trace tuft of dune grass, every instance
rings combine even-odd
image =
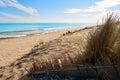
[[[29,70],[31,73],[42,71],[46,71],[47,74],[49,74],[53,72],[55,70],[59,70],[57,69],[62,70],[63,68],[67,68],[71,66],[67,66],[73,64],[73,61],[71,60],[73,60],[71,56],[68,54],[63,54],[63,56],[59,57],[55,55],[49,55],[35,59],[32,63]]]
[[[117,79],[120,79],[120,68],[119,64],[120,62],[119,63],[120,59],[120,36],[119,38],[120,34],[120,28],[119,19],[117,15],[111,14],[105,19],[105,23],[104,21],[103,25],[99,26],[98,29],[94,30],[96,31],[91,33],[90,34],[88,38],[88,41],[85,52],[84,51],[83,62],[85,63],[95,65],[111,65],[114,67],[110,70],[114,70],[117,76],[116,80]],[[110,71],[105,72],[108,74],[109,74]],[[115,66],[115,65],[118,65],[117,69]],[[95,69],[97,72],[99,71]],[[105,68],[104,71],[106,71]]]
[[[116,42],[117,38],[119,34],[120,28],[116,22],[119,20],[117,16],[112,14],[106,17],[108,18],[105,19],[105,23],[99,27],[98,28],[96,31],[89,35],[88,41],[85,52],[85,60],[86,60],[85,62],[95,65],[96,64],[107,64],[106,60],[108,56],[111,57],[115,54],[114,53],[113,48]]]

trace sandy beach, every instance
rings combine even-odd
[[[29,35],[29,36],[15,38],[1,39],[0,40],[0,75],[1,73],[2,77],[0,77],[1,80],[8,80],[9,78],[13,80],[19,80],[17,79],[24,80],[29,80],[28,77],[24,76],[26,77],[22,76],[27,74],[27,70],[26,72],[25,68],[28,68],[29,65],[28,65],[30,61],[34,59],[32,58],[40,57],[42,53],[44,56],[46,53],[49,54],[53,54],[53,55],[57,53],[57,55],[60,55],[66,53],[73,53],[77,52],[79,50],[80,46],[76,46],[81,44],[81,39],[84,43],[85,42],[87,41],[82,39],[86,36],[82,36],[85,34],[87,35],[91,29],[92,30],[94,29],[92,28],[84,28],[82,29],[73,29],[65,30],[54,32],[42,34]],[[44,45],[35,47],[36,45],[40,45],[41,41],[43,44]],[[34,52],[30,52],[36,50],[37,48],[41,48]],[[73,52],[74,50],[75,52]]]
[[[62,31],[54,32],[43,34],[30,35],[28,36],[15,38],[1,39],[0,42],[0,66],[5,66],[10,64],[16,60],[29,52],[30,52],[31,49],[40,42],[44,42],[42,43],[49,42],[51,40],[55,39],[59,37],[65,32],[67,31],[64,30]]]
[[[30,71],[35,70],[37,69],[35,68],[31,68],[32,63],[38,61],[40,64],[36,65],[42,65],[41,62],[39,62],[39,60],[45,62],[43,61],[47,61],[46,65],[47,64],[49,64],[49,59],[50,61],[52,60],[56,62],[56,58],[57,59],[61,61],[68,61],[68,62],[64,62],[67,63],[69,62],[69,59],[72,60],[81,59],[85,59],[81,57],[82,54],[84,58],[83,51],[84,53],[88,42],[87,43],[87,39],[91,39],[88,37],[97,30],[100,28],[94,26],[90,27],[87,27],[80,29],[76,29],[64,30],[50,33],[42,34],[29,35],[29,36],[15,38],[1,39],[0,42],[0,80],[31,80],[31,76],[29,76]],[[45,66],[45,68],[50,68],[47,66]],[[67,57],[67,54],[69,54],[69,57]],[[84,75],[84,71],[83,69],[83,73]],[[76,74],[72,73],[75,75],[78,75]],[[75,56],[78,55],[78,57]],[[73,66],[70,67],[73,68]],[[65,67],[67,66],[62,66]],[[79,61],[78,62],[79,64]],[[71,62],[70,63],[71,65]],[[68,67],[69,69],[69,66]],[[90,70],[91,72],[91,69]]]

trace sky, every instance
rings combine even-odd
[[[120,14],[120,0],[0,0],[0,23],[34,23],[34,22],[36,23],[41,22],[39,23],[46,22],[70,22],[91,23],[95,23],[100,21],[103,17],[109,13],[115,12],[113,13],[118,14]]]

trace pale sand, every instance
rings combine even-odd
[[[44,57],[48,55],[54,55],[61,56],[59,55],[68,53],[72,55],[78,53],[81,48],[82,52],[84,49],[83,45],[85,45],[87,37],[87,36],[91,30],[93,33],[93,28],[84,28],[82,29],[75,29],[63,31],[61,31],[45,34],[34,35],[23,37],[17,38],[13,38],[0,40],[0,66],[4,66],[5,67],[0,67],[0,80],[31,80],[31,78],[27,76],[27,72],[28,73],[25,69],[30,67],[31,61],[35,59],[35,58],[39,58],[44,56]],[[34,47],[37,44],[42,41],[47,43]],[[64,35],[62,34],[65,33]],[[32,48],[32,52],[31,50]]]
[[[50,33],[42,34],[31,35],[23,37],[16,38],[4,39],[0,40],[0,66],[4,66],[8,65],[24,55],[30,52],[31,49],[37,44],[41,41],[45,42],[49,42],[49,41],[57,38],[61,36],[59,35],[61,35],[66,32],[65,30],[63,31],[54,32]]]

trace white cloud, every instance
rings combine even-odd
[[[103,1],[96,2],[94,6],[89,6],[88,8],[84,9],[75,8],[69,9],[66,11],[64,12],[67,13],[73,13],[86,12],[106,12],[108,8],[114,7],[120,5],[120,0],[101,0]]]
[[[80,8],[75,9],[79,11],[75,11],[71,9],[69,9],[63,13],[67,12],[65,13],[70,13],[72,16],[72,14],[75,15],[72,13],[79,13],[79,15],[82,15],[75,18],[83,18],[84,16],[84,21],[86,19],[87,21],[89,17],[89,21],[90,19],[95,21],[92,22],[96,22],[97,20],[101,20],[101,18],[105,16],[109,13],[112,13],[113,12],[117,14],[120,14],[120,10],[117,10],[117,9],[113,11],[109,10],[111,9],[119,5],[120,5],[120,0],[102,0],[94,3],[96,4],[94,5],[92,5],[87,8],[84,9]]]
[[[65,13],[78,13],[82,11],[81,9],[73,8],[71,9],[70,9],[64,12]]]
[[[107,11],[108,8],[114,7],[118,5],[120,5],[120,0],[103,0],[99,2],[97,2],[96,1],[95,6],[91,6],[87,8],[89,9],[85,9],[85,12],[103,12]]]
[[[31,15],[38,16],[39,15],[37,10],[31,7],[27,7],[21,4],[16,0],[1,0],[1,4],[0,5],[4,4],[4,5],[13,7],[25,12]]]
[[[13,15],[8,13],[2,12],[0,12],[0,14],[10,19],[16,19],[25,18],[23,16]]]
[[[0,22],[40,22],[41,21],[41,17],[39,16],[31,16],[31,15],[27,17],[28,16],[25,16],[15,15],[3,12],[0,12],[0,15],[4,16],[4,18],[0,18]]]
[[[1,0],[0,1],[0,6],[5,6],[5,3]]]

